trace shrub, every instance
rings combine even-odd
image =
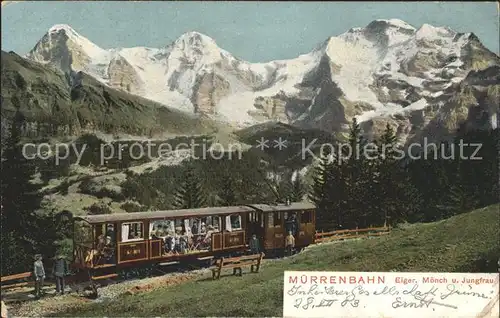
[[[127,212],[140,212],[145,210],[145,206],[144,208],[142,205],[132,201],[127,201],[119,207]]]
[[[100,203],[95,203],[88,207],[84,208],[90,215],[110,214],[112,213],[112,211],[108,204],[106,204],[103,202],[98,202]]]

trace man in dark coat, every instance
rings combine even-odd
[[[286,222],[286,231],[288,232],[292,231],[292,235],[297,236],[297,231],[299,227],[298,225],[298,221],[295,214],[291,214]]]
[[[56,293],[60,293],[62,295],[64,294],[65,288],[65,276],[68,272],[68,265],[66,260],[64,256],[62,255],[58,255],[55,260],[53,267],[52,272],[56,281]]]
[[[252,237],[249,242],[250,253],[253,254],[258,254],[260,251],[259,240],[258,240],[256,235],[254,234],[253,233]]]

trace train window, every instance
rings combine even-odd
[[[242,228],[241,216],[239,215],[232,215],[230,216],[231,228],[233,230],[241,230]]]
[[[93,242],[93,229],[91,225],[85,222],[77,222],[75,228],[75,239],[74,239],[77,244],[85,245],[89,246],[88,245],[92,246]]]
[[[175,232],[174,220],[156,220],[150,222],[150,236],[151,238],[155,237],[158,238],[165,237],[169,235],[173,235]]]
[[[182,220],[180,219],[175,219],[175,228],[182,227]]]
[[[312,223],[312,218],[311,211],[302,211],[301,214],[301,223]]]
[[[274,227],[274,215],[275,214],[271,213],[266,214],[268,215],[268,228],[270,228]]]
[[[186,235],[191,236],[192,234],[191,229],[192,219],[186,219],[182,220],[184,221],[181,227],[182,227],[181,235]]]
[[[130,223],[122,223],[122,241],[124,242],[128,241],[141,240],[144,238],[143,235],[143,222],[132,222]]]
[[[106,241],[106,245],[110,245],[115,243],[115,224],[109,223],[107,223],[105,229]]]
[[[203,223],[205,223],[205,227],[207,231],[218,232],[220,231],[221,225],[220,217],[216,216],[209,216],[205,218],[202,218],[202,226],[203,228]]]
[[[248,214],[248,218],[249,222],[254,223],[256,223],[258,221],[257,218],[257,213],[255,212],[251,212]]]
[[[202,229],[202,223],[204,223],[201,219],[195,218],[193,220],[193,218],[189,220],[191,228],[191,234],[196,235],[200,234],[200,232]]]
[[[221,218],[219,217],[213,217],[212,220],[212,225],[215,231],[219,232],[219,230],[220,232],[222,227],[221,224]]]
[[[281,227],[282,221],[282,214],[279,212],[274,212],[274,227]]]
[[[175,219],[174,222],[174,229],[175,233],[179,235],[185,231],[185,224],[183,219]]]

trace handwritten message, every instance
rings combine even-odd
[[[284,277],[284,288],[283,313],[284,317],[402,317],[408,318],[415,317],[451,317],[455,318],[484,317],[499,317],[499,273],[433,273],[359,272],[302,272],[286,271]]]

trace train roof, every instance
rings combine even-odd
[[[77,220],[82,220],[92,224],[123,221],[137,221],[149,219],[160,219],[184,217],[195,217],[215,215],[226,215],[238,213],[245,213],[257,211],[268,212],[284,212],[288,211],[314,209],[315,207],[312,203],[304,202],[296,202],[288,205],[277,205],[259,204],[224,207],[212,207],[192,209],[169,210],[123,213],[79,216],[74,218]]]

